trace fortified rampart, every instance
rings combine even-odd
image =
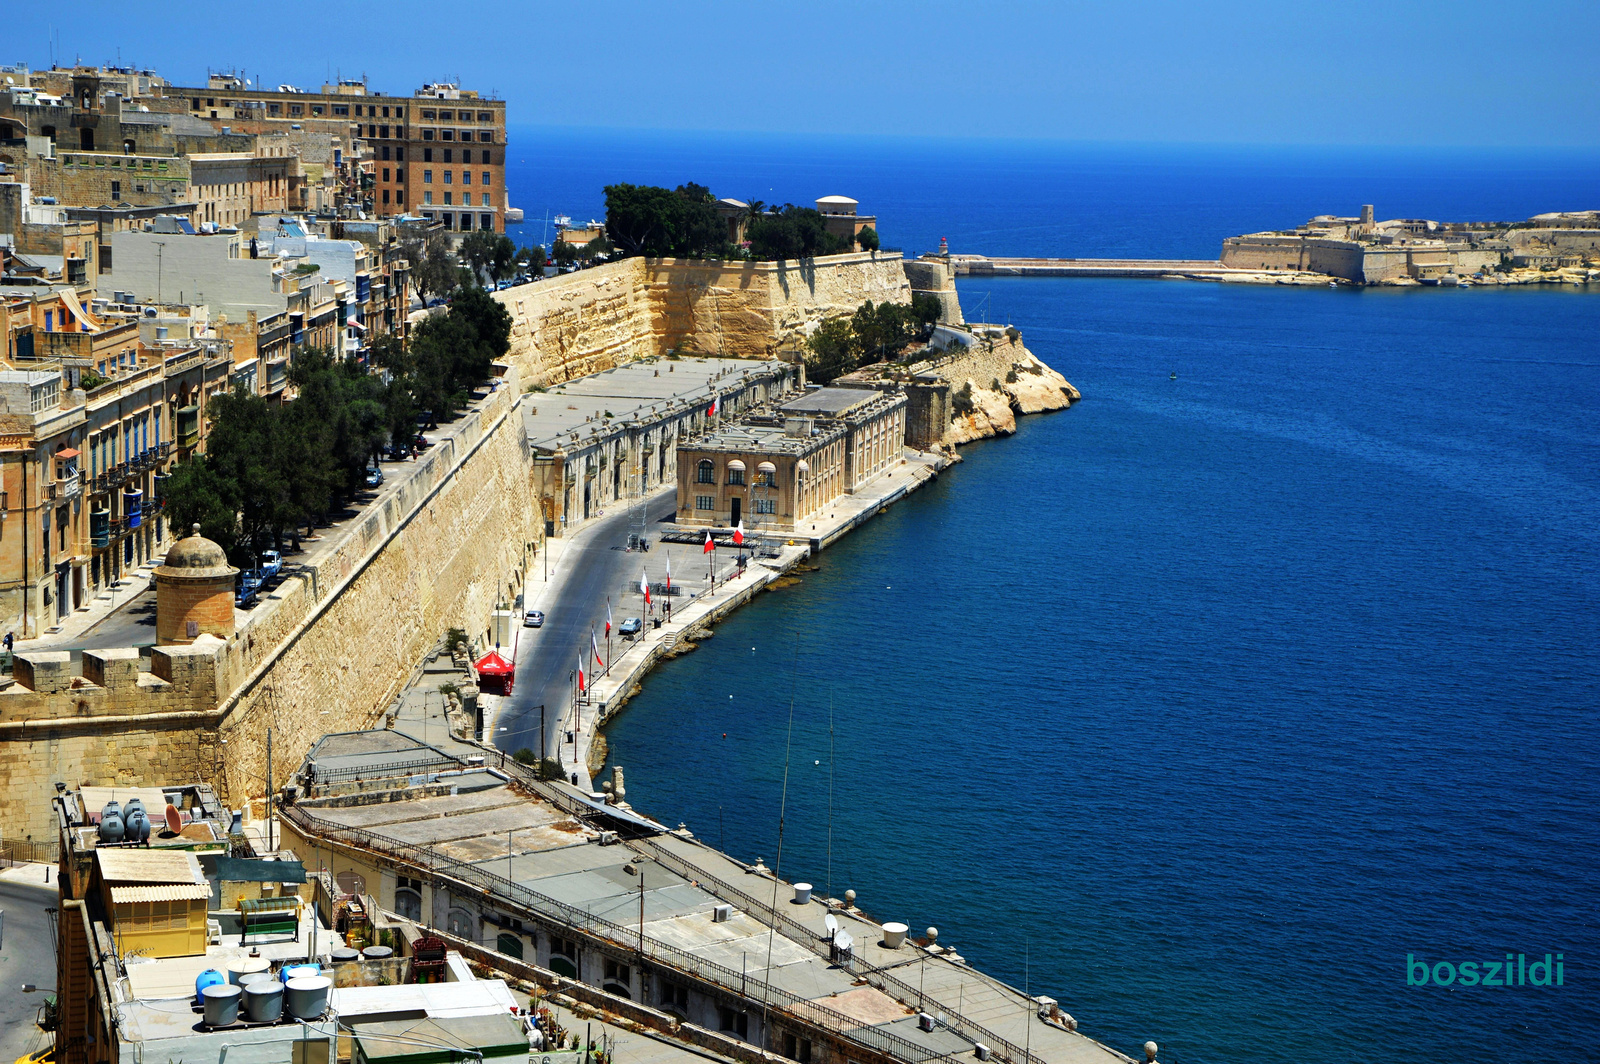
[[[494,607],[510,599],[541,532],[520,406],[539,397],[522,393],[527,385],[557,383],[672,348],[716,349],[755,357],[792,349],[824,316],[852,311],[865,299],[907,301],[910,293],[899,259],[847,254],[809,264],[707,264],[629,260],[497,293],[514,318],[506,381],[421,459],[415,474],[367,512],[327,557],[283,582],[230,640],[203,636],[191,647],[157,647],[145,673],[133,649],[85,653],[82,677],[72,677],[66,653],[19,653],[14,681],[0,690],[0,772],[10,785],[0,797],[0,837],[48,839],[53,783],[133,786],[182,777],[210,782],[232,806],[267,790],[267,729],[272,728],[275,763],[288,768],[326,731],[365,727],[388,705],[416,664],[450,626],[480,633]]]

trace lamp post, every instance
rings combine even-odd
[[[157,301],[158,305],[164,305],[162,294],[163,259],[165,243],[164,241],[158,241],[154,244],[157,248],[158,260],[158,297]]]

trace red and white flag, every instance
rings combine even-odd
[[[651,598],[648,580],[647,573],[642,571],[640,589],[647,607],[651,604]]]
[[[577,678],[578,691],[582,693],[586,691],[586,679],[583,666],[583,660],[580,652],[578,657]]]
[[[736,545],[742,545],[744,541],[744,536],[742,528],[742,519],[737,525],[733,533],[733,540]]]
[[[597,638],[593,630],[591,632],[591,646],[595,661],[597,667],[604,667],[604,662],[599,652]]]
[[[610,636],[613,624],[610,600],[608,598],[606,622],[605,623],[605,629],[608,640]]]
[[[703,553],[710,553],[714,550],[715,544],[708,528],[706,535],[706,538],[703,549]]]
[[[710,406],[708,410],[708,416],[716,416],[718,410],[719,398],[718,396],[714,395]]]
[[[670,556],[667,557],[666,564],[666,578],[665,587],[670,594],[671,587]]]

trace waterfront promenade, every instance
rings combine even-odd
[[[727,615],[804,560],[939,474],[949,459],[907,448],[904,460],[855,494],[839,497],[816,513],[799,534],[748,535],[745,567],[737,565],[738,550],[719,544],[709,564],[702,552],[703,530],[696,529],[693,543],[669,543],[658,538],[675,527],[656,520],[646,523],[654,545],[648,553],[616,550],[638,526],[637,510],[609,514],[562,540],[548,540],[546,559],[531,566],[524,589],[525,607],[546,612],[545,627],[520,631],[516,682],[512,696],[483,695],[486,737],[503,751],[538,745],[541,724],[533,710],[544,707],[544,756],[557,758],[587,786],[591,747],[598,728],[621,708],[637,682],[684,638]],[[595,670],[589,632],[596,632],[603,656],[609,649],[602,633],[609,592],[614,622],[645,613],[638,589],[640,573],[649,572],[653,584],[663,580],[669,556],[679,594],[672,596],[672,619],[657,628],[648,622],[637,641],[612,637],[606,667]],[[571,674],[581,656],[593,677],[586,697],[578,701],[575,726]],[[670,512],[671,489],[648,499],[643,508],[650,513]]]
[[[956,277],[974,278],[1011,276],[1028,277],[1117,277],[1246,282],[1251,283],[1326,283],[1329,279],[1321,274],[1290,270],[1251,269],[1226,266],[1219,260],[1101,259],[1089,258],[996,257],[965,254],[949,256]]]

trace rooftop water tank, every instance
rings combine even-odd
[[[318,1020],[326,1010],[332,985],[331,978],[319,975],[292,979],[286,985],[286,1007],[291,1017],[301,1020]]]
[[[313,977],[321,975],[319,965],[306,963],[304,964],[285,965],[279,973],[280,981],[286,984],[292,979]]]
[[[271,965],[269,960],[259,956],[254,957],[247,956],[235,958],[228,963],[227,967],[229,983],[238,984],[241,976],[253,973],[269,971]]]
[[[204,1005],[203,992],[207,986],[225,985],[227,981],[221,972],[213,968],[202,971],[198,976],[195,983],[196,995],[196,1005]]]
[[[280,1020],[282,1016],[284,1000],[284,987],[277,980],[268,979],[254,981],[242,988],[243,998],[246,1013],[249,1020],[260,1023],[274,1023]]]
[[[101,812],[101,818],[98,831],[99,841],[109,843],[120,842],[124,836],[125,827],[121,812],[119,803],[113,800],[106,803]]]
[[[238,1019],[241,991],[239,987],[227,984],[206,986],[201,992],[203,1001],[204,1023],[213,1027],[224,1026],[235,1023]]]

